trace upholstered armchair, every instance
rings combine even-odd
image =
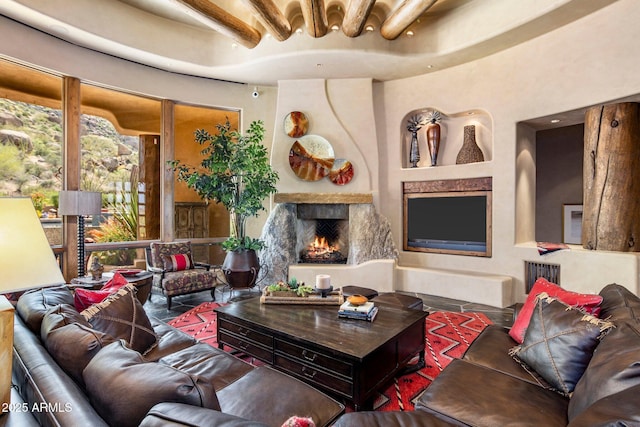
[[[172,296],[210,290],[213,300],[215,300],[215,288],[217,284],[217,270],[220,266],[213,266],[203,263],[195,263],[192,257],[191,242],[174,242],[162,243],[152,242],[146,252],[147,271],[153,273],[152,292],[164,295],[167,300],[167,310],[171,309]]]

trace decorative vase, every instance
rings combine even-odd
[[[260,268],[259,260],[256,251],[251,249],[247,250],[240,250],[227,252],[222,268],[227,283],[232,289],[243,288],[251,288],[255,286]]]
[[[420,130],[424,122],[422,117],[418,115],[414,115],[408,120],[406,129],[412,134],[410,146],[409,160],[411,167],[415,168],[420,160],[420,156],[419,149],[417,132]]]
[[[420,160],[419,146],[418,145],[417,130],[416,132],[412,132],[412,136],[410,148],[410,155],[409,160],[411,164],[412,169],[413,168],[417,167],[417,164]]]
[[[441,115],[439,111],[434,110],[427,116],[428,123],[426,127],[426,133],[427,143],[430,154],[431,162],[431,166],[437,166],[437,160],[440,144],[441,128],[439,123],[441,119]]]
[[[469,125],[464,127],[464,135],[463,144],[456,158],[456,164],[464,164],[484,161],[484,156],[482,151],[476,142],[475,131],[475,125]]]

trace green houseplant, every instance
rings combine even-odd
[[[223,124],[216,125],[217,133],[212,134],[202,128],[195,131],[195,142],[204,147],[201,152],[203,159],[198,168],[184,164],[177,160],[169,161],[170,165],[177,174],[177,179],[186,183],[188,187],[196,191],[201,198],[207,201],[211,200],[221,204],[227,209],[230,215],[230,236],[222,245],[227,252],[223,268],[228,283],[233,287],[253,287],[259,268],[256,251],[264,248],[264,241],[246,236],[245,227],[247,218],[258,215],[261,210],[265,210],[263,202],[270,194],[275,193],[278,176],[269,163],[267,150],[262,143],[264,136],[264,125],[262,121],[253,121],[244,135],[232,128],[228,120]],[[249,259],[250,266],[245,268],[239,259]]]

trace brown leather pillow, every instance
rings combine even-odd
[[[152,349],[157,344],[157,337],[149,320],[141,304],[136,295],[136,287],[130,284],[123,287],[103,301],[88,308],[81,313],[94,329],[98,330],[117,339],[124,339],[131,348],[143,354]]]
[[[92,404],[109,425],[124,427],[137,426],[141,423],[148,411],[156,404],[162,402],[173,402],[220,410],[220,406],[213,385],[197,376],[193,376],[179,370],[163,364],[152,362],[145,362],[140,354],[126,347],[122,340],[111,344],[101,350],[86,367],[83,373],[86,389]]]
[[[60,304],[68,304],[73,305],[73,295],[69,288],[65,285],[50,287],[27,291],[19,298],[16,309],[20,316],[32,332],[38,335],[40,334],[41,324],[43,318],[46,312],[53,307]]]
[[[91,327],[81,322],[65,325],[51,330],[45,338],[45,347],[60,367],[76,381],[80,385],[84,387],[82,373],[84,369],[96,354],[104,347],[114,341],[113,337],[91,328]]]
[[[540,293],[537,298],[533,313],[522,344],[510,350],[510,354],[517,360],[524,363],[545,379],[554,389],[564,395],[569,396],[585,371],[602,336],[612,328],[614,324],[602,320],[581,310],[577,309],[549,296],[545,293]]]
[[[40,333],[41,338],[45,343],[47,335],[54,330],[72,323],[79,323],[90,328],[90,325],[87,321],[72,305],[64,304],[60,304],[51,308],[47,311],[42,319]]]

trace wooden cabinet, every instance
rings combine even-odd
[[[201,202],[180,202],[175,204],[175,237],[178,239],[184,239],[205,238],[209,237],[209,223],[208,204]],[[209,246],[193,246],[193,251],[194,261],[209,262]]]

